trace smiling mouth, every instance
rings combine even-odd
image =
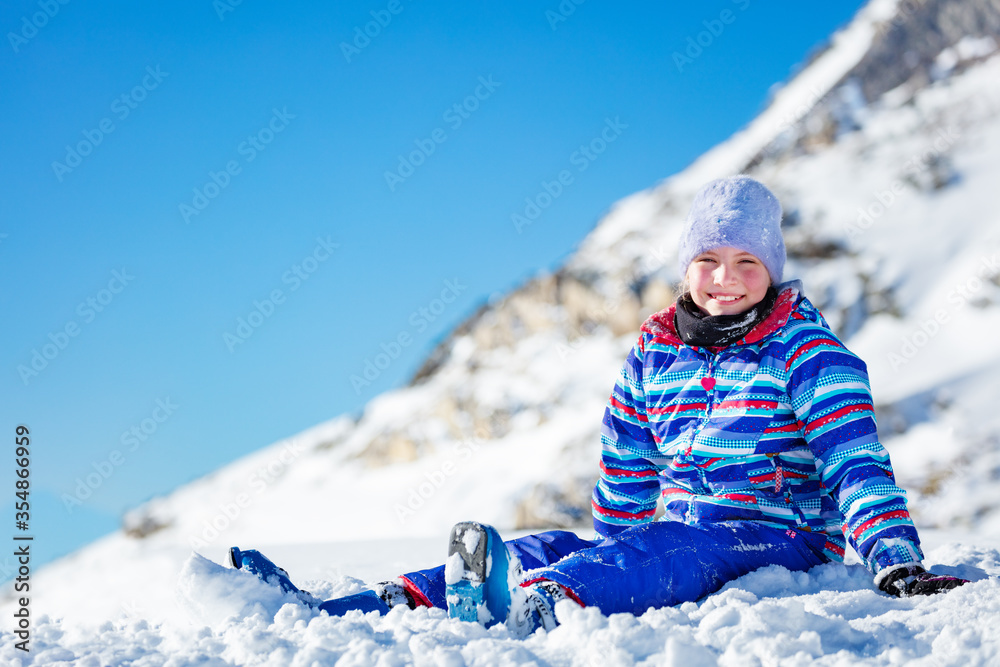
[[[732,303],[744,298],[741,296],[714,295],[710,295],[713,299],[721,303]]]

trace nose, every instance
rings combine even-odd
[[[713,281],[716,285],[723,286],[729,284],[733,284],[736,280],[735,272],[724,262],[720,262],[719,266],[713,271]]]

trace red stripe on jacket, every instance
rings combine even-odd
[[[712,497],[737,501],[747,503],[756,504],[757,500],[756,496],[748,494],[731,493],[729,494],[719,494]]]
[[[678,413],[694,411],[703,411],[707,410],[707,403],[702,402],[700,403],[678,404],[659,408],[650,408],[646,411],[651,415],[677,415]]]
[[[621,477],[631,477],[640,478],[655,477],[657,476],[657,472],[653,470],[632,470],[613,468],[608,468],[602,460],[599,465],[601,470],[605,473],[609,475]]]
[[[782,426],[768,427],[764,432],[765,434],[772,433],[797,432],[804,427],[800,422],[794,422]]]
[[[854,412],[873,412],[873,406],[868,403],[864,403],[847,406],[815,420],[806,426],[805,431],[807,434],[831,422],[836,421],[845,416]]]
[[[778,405],[777,401],[767,400],[736,399],[734,400],[723,401],[718,404],[716,409],[731,409],[738,408],[761,409],[775,409]]]
[[[598,513],[604,516],[628,519],[642,519],[651,517],[655,515],[656,508],[639,512],[625,512],[606,508],[599,506],[596,502],[592,501],[592,508]]]
[[[852,532],[853,538],[857,541],[860,535],[869,528],[882,522],[894,519],[903,518],[909,518],[909,514],[907,510],[899,510],[880,515],[868,520],[862,524]]]
[[[823,338],[819,338],[808,342],[799,347],[789,360],[788,363],[789,367],[802,354],[816,347],[823,346],[830,346],[838,349],[842,349],[842,345],[831,339]]]
[[[635,408],[626,405],[620,401],[613,395],[610,398],[610,403],[612,407],[616,408],[629,415],[635,417],[639,416]]]

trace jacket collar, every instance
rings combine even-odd
[[[787,322],[801,299],[802,285],[798,279],[778,285],[778,295],[770,314],[744,337],[732,345],[754,344],[780,330]],[[641,331],[672,345],[681,346],[685,345],[677,332],[675,322],[676,302],[667,308],[650,316],[642,326]]]

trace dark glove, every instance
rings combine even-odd
[[[896,569],[883,578],[879,585],[879,589],[886,593],[899,597],[907,597],[917,595],[929,595],[946,591],[968,583],[968,580],[946,575],[941,575],[926,571],[921,566],[910,566]]]

